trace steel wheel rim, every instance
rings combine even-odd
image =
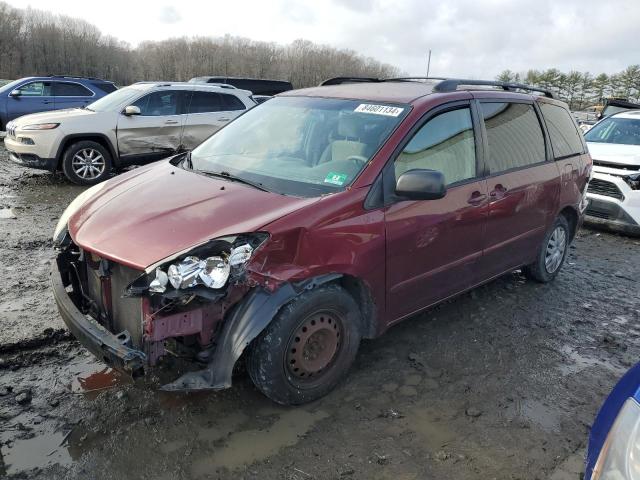
[[[566,232],[564,228],[560,226],[555,228],[550,237],[546,248],[545,257],[545,267],[548,273],[554,273],[559,267],[563,259],[566,248]]]
[[[341,347],[344,334],[342,322],[336,313],[325,311],[310,314],[299,326],[289,340],[287,348],[286,363],[287,370],[292,377],[302,381],[312,381],[321,376],[335,362]]]
[[[72,158],[72,169],[77,176],[83,179],[93,179],[97,178],[103,174],[106,167],[106,163],[104,157],[98,150],[91,148],[86,148],[78,151]]]

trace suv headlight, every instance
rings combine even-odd
[[[67,225],[70,217],[79,210],[86,201],[104,187],[105,183],[104,182],[87,189],[76,197],[67,207],[59,219],[53,234],[53,239],[54,247],[60,247],[67,233],[68,227]]]
[[[154,268],[131,283],[127,289],[127,294],[133,296],[140,295],[147,291],[151,293],[165,293],[169,288],[179,293],[195,292],[199,289],[205,288],[215,290],[222,289],[227,283],[230,277],[236,277],[243,273],[246,265],[252,257],[253,253],[269,236],[265,233],[252,233],[216,239],[193,249],[187,253]]]
[[[44,123],[42,124],[32,124],[26,125],[20,128],[20,130],[49,130],[57,128],[60,124],[61,123]]]
[[[633,398],[629,398],[622,407],[612,427],[602,448],[590,480],[640,480],[640,406]]]

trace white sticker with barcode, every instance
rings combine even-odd
[[[354,111],[356,112],[397,117],[405,110],[403,108],[385,105],[367,104],[360,104]]]

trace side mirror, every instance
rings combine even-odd
[[[19,97],[21,94],[20,90],[16,89],[14,90],[12,90],[9,94],[9,96],[14,97]]]
[[[396,195],[407,198],[411,200],[433,200],[443,198],[446,194],[446,188],[444,175],[439,171],[424,169],[414,169],[401,174],[396,183]]]
[[[124,110],[124,115],[128,116],[139,115],[141,114],[140,108],[136,106],[126,106]]]

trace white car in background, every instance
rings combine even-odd
[[[640,235],[640,110],[618,113],[603,119],[589,130],[585,135],[589,151],[593,159],[593,176],[588,186],[587,195],[589,203],[586,213],[586,222],[600,224],[620,232]]]
[[[4,143],[12,160],[24,166],[53,171],[62,170],[69,180],[82,185],[93,185],[107,178],[112,170],[135,164],[144,164],[164,158],[180,151],[192,149],[240,114],[256,105],[249,91],[238,89],[229,85],[212,84],[141,82],[118,90],[85,107],[26,115],[9,122]]]

